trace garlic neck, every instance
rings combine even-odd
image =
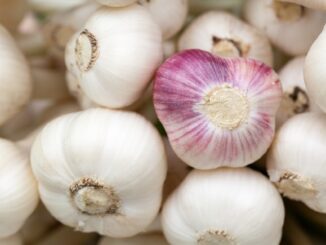
[[[215,36],[212,37],[213,45],[211,52],[215,55],[217,56],[230,57],[245,57],[249,51],[249,46],[231,39],[223,38],[219,38]]]
[[[284,195],[293,199],[300,200],[314,197],[317,193],[316,189],[315,189],[314,185],[310,179],[304,177],[294,173],[289,172],[285,172],[280,178],[278,182],[276,184],[280,192]]]
[[[197,241],[197,244],[200,245],[214,245],[218,244],[219,245],[236,245],[236,243],[234,240],[226,231],[222,230],[208,230],[200,235]]]
[[[277,1],[279,0],[274,0],[273,5],[274,10],[277,17],[279,19],[282,21],[296,21],[303,17],[305,10],[306,9],[302,6],[297,4],[292,3],[288,3]]]
[[[213,124],[219,127],[231,130],[238,127],[246,120],[249,113],[249,103],[247,97],[237,88],[235,88],[228,84],[224,84],[215,88],[208,92],[204,97],[199,110],[205,115],[206,115]]]
[[[80,70],[80,71],[85,72],[89,71],[95,64],[98,58],[99,54],[98,46],[98,42],[95,36],[90,32],[86,29],[85,30],[81,32],[76,41],[75,52],[76,59],[76,63]]]
[[[113,215],[115,214],[119,214],[120,200],[111,187],[104,186],[97,181],[90,178],[83,178],[73,184],[70,188],[70,192],[72,201],[79,211],[85,214],[92,215],[104,215],[109,214]]]

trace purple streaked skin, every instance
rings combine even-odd
[[[275,115],[279,107],[282,96],[282,90],[277,74],[268,66],[258,61],[240,58],[223,58],[217,57],[208,52],[199,50],[186,50],[171,57],[161,66],[157,72],[154,85],[154,103],[157,114],[167,132],[171,145],[178,156],[190,166],[200,169],[210,169],[223,166],[236,167],[245,166],[257,160],[266,152],[272,141],[275,129]],[[203,111],[203,98],[213,90],[222,88],[224,85],[236,90],[240,97],[245,99],[246,111],[240,109],[234,104],[235,111],[244,112],[244,118],[231,127],[224,127],[211,120],[208,114]],[[218,108],[224,110],[223,106],[228,103],[220,98]],[[228,106],[232,109],[233,100],[229,100]],[[233,101],[242,107],[243,102]],[[220,115],[221,120],[226,120]]]

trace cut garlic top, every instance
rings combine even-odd
[[[142,231],[155,219],[161,204],[163,184],[166,176],[166,159],[163,143],[158,133],[150,123],[135,113],[115,111],[104,109],[91,109],[86,111],[67,115],[57,119],[47,125],[36,140],[32,149],[32,164],[33,170],[39,182],[39,188],[42,200],[53,216],[63,223],[85,232],[95,231],[103,235],[115,237],[125,237],[132,236]]]

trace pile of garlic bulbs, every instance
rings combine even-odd
[[[279,245],[326,245],[326,83],[326,71],[323,64],[326,46],[326,4],[324,0],[18,0],[0,0],[0,127],[0,245],[47,245],[58,244],[81,245]]]

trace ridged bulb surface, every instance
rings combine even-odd
[[[36,207],[38,202],[38,196],[37,185],[31,170],[28,158],[28,155],[15,144],[9,141],[0,138],[0,153],[1,157],[0,162],[0,218],[0,238],[8,237],[18,232],[26,220],[32,213]]]
[[[0,115],[0,125],[4,123],[18,113],[22,108],[26,104],[27,104],[30,98],[32,89],[32,84],[30,71],[26,60],[21,52],[16,45],[14,40],[6,30],[0,24],[0,68]]]
[[[281,85],[277,75],[271,68],[260,62],[248,59],[217,57],[208,52],[199,50],[188,50],[177,54],[168,59],[158,70],[155,78],[153,98],[156,112],[167,133],[172,147],[179,157],[190,166],[200,169],[210,169],[222,166],[238,167],[247,165],[259,159],[266,151],[272,142],[275,125],[275,115],[279,107],[282,95]]]
[[[42,201],[54,217],[64,224],[84,232],[95,232],[112,237],[127,237],[132,236],[144,230],[155,219],[161,205],[163,186],[167,170],[164,146],[160,136],[154,127],[147,121],[139,115],[131,112],[113,111],[106,109],[92,109],[81,112],[65,115],[49,123],[41,132],[33,145],[31,158],[34,173],[39,183],[39,189]]]
[[[315,211],[326,213],[326,163],[325,153],[326,135],[326,115],[317,113],[303,113],[292,118],[283,125],[277,134],[275,140],[267,157],[267,169],[271,181],[275,183],[281,193],[285,196],[295,200],[301,201]]]
[[[244,6],[244,17],[250,24],[265,32],[268,37],[273,44],[280,49],[291,56],[304,55],[308,50],[321,31],[325,23],[326,19],[324,12],[309,9],[302,6],[291,3],[286,3],[276,0],[246,0]]]
[[[228,57],[236,57],[251,58],[259,60],[271,66],[273,65],[273,55],[271,46],[266,35],[259,30],[247,24],[235,16],[226,12],[218,11],[210,11],[196,18],[186,29],[181,36],[178,42],[178,50],[193,49],[201,49],[213,53],[214,55]]]
[[[273,185],[261,174],[252,170],[244,168],[222,168],[217,170],[207,171],[195,170],[189,174],[182,184],[178,188],[170,197],[164,205],[162,213],[162,219],[163,231],[170,245],[201,245],[214,244],[233,245],[237,244],[246,245],[275,245],[279,244],[281,238],[284,219],[284,208],[282,200],[279,194]]]
[[[81,31],[74,35],[67,47],[66,52],[66,63],[68,70],[77,76],[81,87],[84,92],[91,100],[100,105],[112,108],[119,108],[128,106],[137,100],[145,90],[161,61],[163,56],[161,35],[161,31],[148,12],[144,7],[137,5],[133,5],[125,8],[102,8],[93,14]]]

